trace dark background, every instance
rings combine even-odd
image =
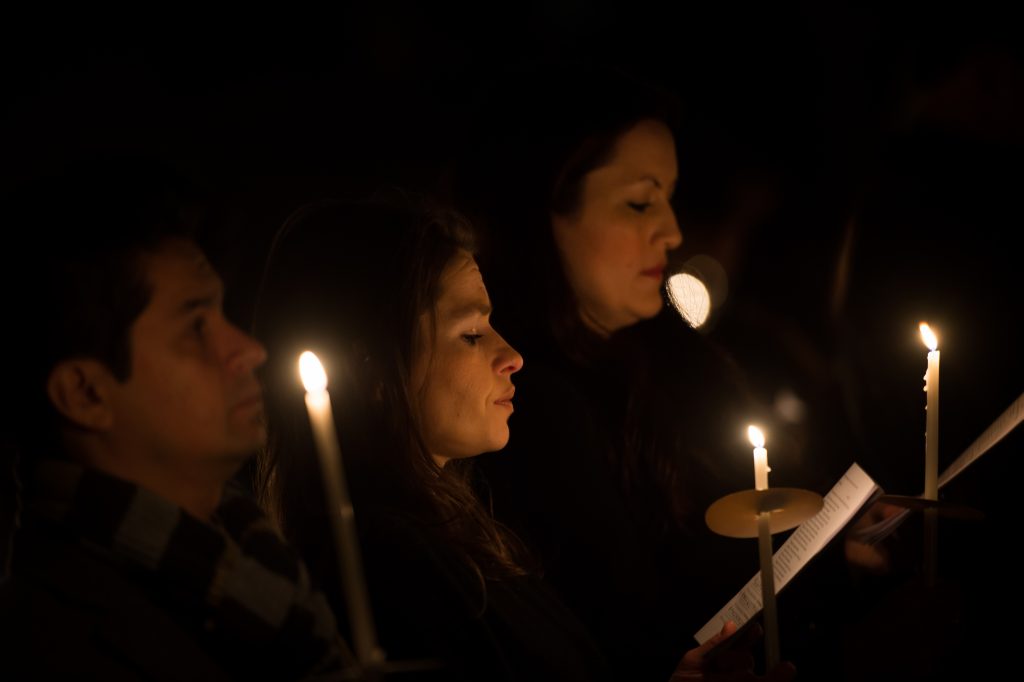
[[[338,5],[330,15],[249,8],[232,16],[10,11],[0,30],[3,118],[0,134],[0,172],[5,190],[70,158],[98,151],[144,152],[166,159],[223,197],[232,214],[208,245],[229,286],[228,312],[246,324],[265,251],[274,231],[293,207],[324,195],[362,194],[385,184],[432,190],[464,124],[477,89],[506,68],[544,58],[570,58],[616,64],[678,92],[687,110],[680,139],[680,214],[685,240],[676,265],[699,253],[714,255],[729,275],[729,295],[716,310],[706,332],[737,357],[757,395],[770,405],[785,391],[797,396],[806,408],[803,420],[768,424],[773,483],[811,485],[822,491],[855,459],[890,492],[916,494],[922,489],[925,355],[916,324],[926,319],[939,331],[942,354],[940,467],[949,463],[1024,390],[1024,340],[1016,243],[1022,220],[1024,125],[1024,57],[1017,23],[994,3],[789,3],[781,5],[558,2],[492,5],[474,9],[392,2]],[[1011,555],[1023,438],[1017,432],[945,490],[945,498],[974,506],[987,515],[985,522],[944,521],[940,566],[955,590],[956,670],[1001,656],[1016,617]],[[887,617],[886,641],[900,642],[921,624]],[[909,523],[900,549],[913,576],[917,542]],[[738,429],[737,458],[750,456]]]

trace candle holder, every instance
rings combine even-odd
[[[780,661],[780,656],[771,535],[794,528],[818,513],[823,507],[823,497],[808,490],[792,488],[768,488],[745,490],[723,496],[706,510],[705,521],[712,531],[724,536],[738,538],[758,538],[765,642],[766,672],[774,669]]]
[[[724,536],[736,538],[753,538],[759,536],[759,514],[768,513],[770,534],[783,532],[796,527],[819,512],[824,504],[822,496],[807,490],[792,488],[770,488],[763,490],[744,490],[724,496],[708,507],[705,516],[706,523],[713,532]]]

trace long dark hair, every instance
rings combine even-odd
[[[481,267],[502,301],[496,311],[515,344],[539,348],[555,343],[563,352],[576,357],[595,344],[594,335],[584,326],[577,312],[577,302],[563,270],[550,225],[552,214],[571,215],[579,206],[585,176],[608,160],[619,137],[643,120],[658,120],[675,132],[681,115],[678,103],[670,93],[617,70],[569,63],[515,72],[481,92],[462,150],[455,162],[451,189],[454,201],[482,230]],[[521,277],[523,265],[530,264],[530,278]]]
[[[296,362],[301,350],[314,349],[328,371],[334,414],[357,515],[361,519],[380,511],[401,515],[445,544],[482,579],[520,573],[514,538],[495,523],[471,488],[471,462],[455,459],[441,469],[428,454],[413,406],[409,380],[421,315],[434,309],[443,270],[460,249],[474,250],[473,232],[466,221],[454,213],[434,209],[414,197],[390,196],[361,202],[322,202],[296,211],[277,235],[266,267],[255,314],[256,333],[267,345],[270,359],[264,371],[267,386],[268,446],[258,468],[257,488],[288,539],[304,553],[314,571],[332,559],[321,550],[330,534]]]
[[[722,435],[735,427],[733,414],[709,409],[740,396],[738,373],[730,361],[671,310],[602,339],[584,324],[554,241],[551,216],[570,215],[579,209],[585,176],[608,161],[622,135],[644,120],[664,122],[677,140],[683,110],[672,93],[617,70],[590,65],[560,64],[517,73],[481,97],[465,150],[457,158],[451,186],[453,201],[485,229],[481,262],[495,305],[495,318],[511,342],[535,362],[545,357],[565,358],[581,368],[601,363],[617,389],[608,391],[608,416],[618,421],[614,466],[620,469],[622,484],[633,500],[662,500],[661,511],[651,511],[649,522],[665,529],[689,528],[708,488],[696,485],[713,468]],[[694,390],[706,391],[706,405],[694,405]],[[698,408],[688,414],[680,414],[681,405]]]

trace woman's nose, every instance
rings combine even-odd
[[[496,358],[496,363],[497,371],[501,374],[506,373],[510,375],[518,371],[523,367],[524,361],[522,355],[508,344],[503,338],[499,337],[502,345]]]
[[[653,238],[654,243],[661,245],[662,243],[666,250],[673,250],[679,247],[683,241],[683,237],[674,211],[670,207],[665,216],[657,224]]]

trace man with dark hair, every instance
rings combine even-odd
[[[7,209],[10,255],[28,266],[5,272],[2,290],[14,353],[4,396],[7,434],[17,456],[22,494],[20,526],[14,538],[10,575],[0,587],[0,669],[42,678],[165,679],[296,678],[330,674],[341,667],[335,622],[322,595],[311,588],[306,570],[250,500],[226,486],[243,463],[264,443],[262,396],[254,371],[265,361],[264,347],[223,317],[221,281],[192,238],[202,215],[190,210],[173,178],[148,166],[124,162],[78,167],[21,194]]]

